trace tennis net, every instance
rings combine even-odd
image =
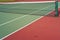
[[[37,2],[12,2],[4,3],[0,3],[0,12],[10,13],[17,14],[30,15],[43,16],[47,15],[48,13],[55,10],[55,5],[56,7],[55,2],[56,1],[39,1],[41,2],[35,1]]]

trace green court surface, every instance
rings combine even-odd
[[[48,3],[43,4],[37,3],[39,4],[10,4],[0,5],[0,39],[15,31],[20,28],[23,27],[33,21],[37,19],[37,18],[41,18],[40,17],[45,15],[54,10],[55,6],[54,8],[54,3],[50,3],[46,4]]]

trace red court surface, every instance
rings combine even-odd
[[[58,17],[48,16],[46,16],[38,20],[30,25],[29,25],[25,28],[21,30],[20,30],[17,32],[6,38],[3,40],[60,40],[60,16]],[[60,14],[60,9],[59,12]],[[54,13],[53,11],[52,14]]]

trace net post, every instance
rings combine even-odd
[[[55,5],[55,16],[59,16],[58,9],[58,0],[56,0]]]

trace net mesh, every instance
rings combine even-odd
[[[11,13],[16,14],[31,15],[42,16],[44,16],[48,14],[48,13],[55,10],[55,1],[42,1],[38,2],[12,2],[8,3],[10,2],[6,3],[0,3],[0,12],[10,13],[13,14]]]

